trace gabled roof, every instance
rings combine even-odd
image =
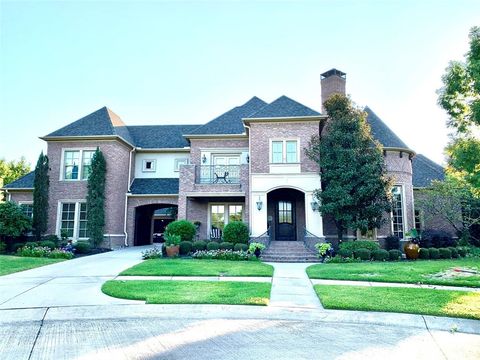
[[[181,148],[189,146],[188,141],[183,136],[183,134],[189,133],[198,127],[198,125],[155,125],[151,126],[128,126],[127,128],[133,140],[134,145],[141,148],[152,148],[156,149],[163,148]]]
[[[29,173],[8,184],[7,184],[2,188],[9,189],[33,189],[34,185],[35,172],[33,171]]]
[[[282,96],[277,99],[271,103],[263,107],[254,113],[245,117],[252,118],[274,118],[291,117],[295,117],[318,116],[322,114],[286,96]]]
[[[132,140],[126,126],[117,114],[106,107],[100,109],[80,119],[45,136],[45,138],[54,137],[66,137],[89,136],[120,136],[129,143]]]
[[[372,134],[374,138],[380,142],[384,147],[388,147],[409,149],[407,145],[376,115],[368,106],[364,109],[367,114],[367,121],[370,125]]]
[[[137,195],[150,194],[170,194],[174,195],[179,193],[179,178],[136,178],[133,182],[130,188],[130,192]]]
[[[413,177],[412,182],[414,187],[430,187],[432,180],[439,180],[441,181],[445,179],[445,173],[443,167],[424,156],[425,155],[418,154],[412,159],[412,163]]]
[[[199,127],[195,130],[185,134],[186,135],[202,135],[229,134],[233,135],[245,133],[245,129],[241,118],[246,118],[268,104],[256,96],[255,96],[242,105],[234,108],[221,115],[202,126]]]

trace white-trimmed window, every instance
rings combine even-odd
[[[403,191],[402,186],[398,185],[394,185],[392,189],[392,227],[393,235],[397,236],[401,239],[404,238],[404,232],[405,234],[404,225],[404,220],[403,197]]]
[[[299,163],[299,141],[292,139],[290,140],[271,140],[271,163],[281,164],[282,163]]]
[[[87,207],[85,202],[60,202],[59,221],[59,234],[66,232],[67,237],[74,239],[84,238],[88,238],[87,221]]]
[[[143,164],[142,169],[143,172],[155,172],[156,168],[156,160],[152,159],[145,159],[147,160],[143,160]]]
[[[210,204],[210,229],[211,231],[210,236],[215,238],[220,237],[226,224],[230,222],[237,221],[243,221],[244,204],[229,204],[225,203],[223,204]]]
[[[189,159],[187,158],[177,158],[175,159],[174,160],[174,171],[177,172],[180,170],[180,166],[189,164]]]
[[[95,150],[85,150],[81,149],[79,150],[64,150],[63,159],[63,180],[87,180],[91,172],[91,163]]]
[[[24,214],[30,218],[33,218],[33,203],[29,202],[21,202],[19,204]]]

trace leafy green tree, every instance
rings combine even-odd
[[[473,193],[480,197],[480,140],[477,136],[480,132],[480,27],[473,27],[469,33],[470,47],[464,61],[451,61],[442,77],[443,87],[438,90],[438,103],[447,113],[449,117],[447,126],[453,130],[452,139],[446,150],[449,158],[448,162],[447,173],[456,178],[465,180],[472,188]]]
[[[97,148],[91,160],[91,172],[88,178],[87,211],[87,229],[91,243],[95,247],[99,246],[103,240],[105,221],[105,194],[106,174],[107,168],[105,159],[102,152]]]
[[[336,224],[338,240],[342,241],[344,232],[348,229],[360,229],[364,231],[370,228],[378,227],[384,222],[383,215],[391,209],[390,198],[391,181],[386,175],[382,147],[379,142],[373,139],[366,118],[366,113],[354,106],[349,98],[340,94],[334,94],[323,104],[329,116],[328,123],[324,124],[319,136],[313,136],[306,151],[308,157],[319,163],[322,188],[315,191],[315,195],[320,201],[320,211],[325,214],[331,214]]]
[[[49,202],[48,203],[49,191],[49,160],[46,154],[45,156],[42,151],[38,159],[35,170],[33,197],[33,223],[34,233],[37,240],[41,240],[41,236],[47,231]]]
[[[25,215],[21,207],[15,203],[10,201],[0,203],[0,237],[7,239],[20,236],[27,231],[31,229],[31,219]]]
[[[0,159],[0,183],[3,179],[3,185],[6,185],[27,174],[30,172],[30,164],[28,164],[25,158],[21,156],[20,160],[16,161],[15,160],[7,161],[4,159]]]

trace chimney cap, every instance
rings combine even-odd
[[[334,68],[331,68],[333,69],[327,71],[322,74],[321,75],[321,79],[324,79],[334,75],[338,76],[345,79],[346,77],[346,73],[343,72]]]

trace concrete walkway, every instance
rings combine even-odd
[[[149,247],[134,247],[101,254],[83,257],[7,275],[0,277],[0,309],[48,307],[57,306],[92,305],[123,304],[136,304],[145,302],[112,298],[101,293],[101,286],[105,281],[115,278],[119,272],[142,261],[141,252]]]

